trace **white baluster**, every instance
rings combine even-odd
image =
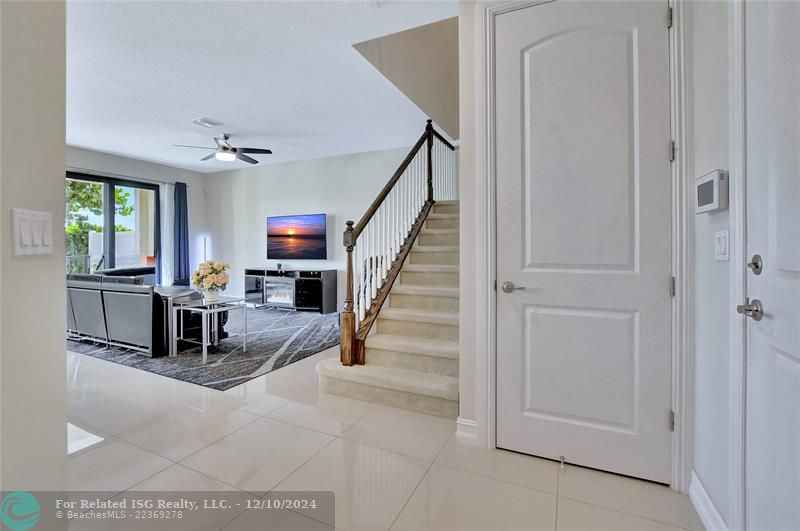
[[[450,152],[449,148],[445,148],[444,155],[445,153],[445,171],[447,178],[447,183],[446,187],[447,193],[447,199],[452,199],[452,176],[450,172]]]
[[[415,186],[417,189],[417,210],[420,210],[425,200],[426,188],[421,168],[423,167],[425,155],[423,151],[419,151],[417,159],[417,171],[415,175],[415,179],[416,181]]]
[[[372,257],[373,253],[373,228],[371,223],[367,225],[367,254],[366,258],[367,262],[367,288],[366,299],[365,299],[367,308],[369,308],[371,303],[372,297],[374,280],[373,269],[373,261]]]
[[[385,204],[381,205],[381,250],[380,248],[382,265],[381,278],[385,280],[388,272],[388,232],[386,223],[387,219]]]
[[[363,320],[365,316],[365,307],[366,303],[364,295],[366,278],[365,271],[364,255],[365,241],[362,233],[362,237],[358,240],[361,242],[357,246],[358,253],[359,277],[359,310],[360,320]]]
[[[395,188],[395,231],[397,242],[397,247],[398,251],[403,242],[401,224],[401,197],[399,192],[399,188]]]
[[[449,180],[447,170],[447,154],[448,148],[442,143],[441,150],[442,159],[441,162],[442,172],[444,183],[444,189],[445,193],[444,198],[446,200],[450,199],[449,192],[450,181]]]
[[[383,280],[383,270],[384,266],[383,259],[383,215],[382,208],[380,205],[376,213],[376,229],[377,243],[376,254],[378,273],[377,280],[378,278],[377,286],[379,290]]]
[[[434,144],[432,152],[433,162],[433,170],[434,192],[434,197],[437,201],[441,199],[441,177],[439,169],[439,164],[440,160],[439,153],[439,144],[438,140],[434,140]]]
[[[370,255],[372,259],[372,277],[370,299],[370,305],[372,300],[376,298],[378,287],[378,271],[377,254],[378,243],[377,239],[378,233],[373,219],[371,230],[372,235],[371,250]]]

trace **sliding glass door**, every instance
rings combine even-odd
[[[156,266],[159,279],[160,229],[159,194],[158,185],[68,172],[66,180],[66,198],[67,204],[66,233],[67,255],[66,268],[68,273],[91,273],[103,269],[145,266]]]
[[[121,207],[119,202],[115,212],[115,224],[114,267],[156,266],[156,214],[158,207],[156,200],[156,191],[149,189],[114,185],[115,197],[123,201],[125,206]]]

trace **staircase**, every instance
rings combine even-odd
[[[455,419],[458,413],[459,257],[459,207],[457,201],[444,201],[435,203],[400,272],[398,281],[390,290],[387,302],[378,316],[375,330],[365,341],[365,364],[346,367],[336,359],[323,360],[317,367],[322,391]]]
[[[340,359],[324,360],[317,365],[321,390],[328,392],[455,419],[458,413],[459,267],[459,215],[457,165],[454,146],[433,128],[429,119],[425,131],[359,221],[347,221],[342,241],[347,253],[346,301],[340,319]]]

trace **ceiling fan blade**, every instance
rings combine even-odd
[[[211,147],[198,146],[188,145],[183,145],[173,144],[173,147],[178,147],[193,148],[202,149],[213,150],[217,148]]]
[[[257,160],[244,154],[237,150],[236,157],[238,159],[251,164],[258,164]]]
[[[241,153],[262,154],[272,154],[272,151],[268,149],[256,148],[237,148],[237,151]]]
[[[215,157],[216,152],[214,152],[202,158],[201,161],[206,161],[211,159]]]

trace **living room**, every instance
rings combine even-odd
[[[795,39],[800,3],[776,1],[510,1],[176,2],[0,1],[0,294],[0,520],[9,529],[452,529],[779,530],[800,528],[798,337],[800,255],[797,236],[800,51]]]

